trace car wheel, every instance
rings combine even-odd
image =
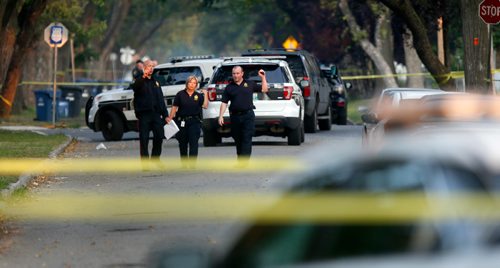
[[[305,127],[305,132],[308,133],[315,133],[318,131],[317,124],[318,126],[318,121],[317,112],[315,108],[311,116],[305,115],[304,121]]]
[[[211,147],[216,146],[218,142],[220,142],[221,139],[218,137],[217,133],[209,131],[204,131],[203,136],[203,145],[206,147]]]
[[[336,119],[336,124],[341,125],[346,125],[347,123],[347,106],[339,110],[338,113],[338,117]]]
[[[101,120],[101,128],[102,134],[105,140],[110,141],[118,141],[122,139],[124,131],[124,125],[120,117],[116,112],[112,111],[106,111],[103,115],[102,119]]]
[[[328,118],[326,119],[320,119],[319,122],[319,129],[322,130],[331,130],[332,121],[331,112],[331,107],[329,104],[326,115],[327,115]]]
[[[346,125],[347,123],[347,117],[346,115],[344,116],[340,116],[337,120],[337,124],[340,125]]]
[[[301,143],[301,128],[300,126],[294,129],[291,129],[288,134],[288,145],[300,145]]]

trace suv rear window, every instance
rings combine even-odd
[[[298,81],[302,80],[302,78],[307,76],[301,57],[298,55],[287,55],[286,61],[287,61],[293,75],[297,80]]]
[[[159,82],[161,86],[182,85],[186,83],[186,80],[189,76],[194,75],[200,79],[204,79],[202,73],[199,67],[175,67],[171,68],[166,68],[155,70],[153,75],[155,79]]]
[[[266,72],[266,76],[268,83],[288,83],[289,81],[288,77],[282,68],[278,65],[238,65],[243,68],[244,74],[244,79],[249,80],[260,83],[262,81],[258,75],[258,70],[262,69]],[[225,65],[218,68],[214,75],[212,82],[214,84],[228,84],[232,79],[232,70],[235,65]]]

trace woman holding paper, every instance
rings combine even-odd
[[[185,89],[178,92],[175,97],[174,100],[170,115],[167,119],[168,124],[173,120],[174,120],[178,127],[179,131],[176,136],[179,143],[179,149],[181,158],[183,165],[196,160],[198,153],[198,143],[201,132],[201,120],[202,108],[206,109],[208,105],[208,99],[207,92],[204,88],[201,93],[196,91],[199,83],[196,76],[189,76],[186,81]]]

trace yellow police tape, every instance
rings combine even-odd
[[[201,158],[196,161],[180,161],[179,158],[163,158],[159,161],[142,161],[137,158],[83,158],[61,159],[22,159],[8,158],[0,159],[0,175],[18,175],[22,173],[80,173],[89,172],[112,173],[124,173],[148,171],[160,171],[164,172],[175,171],[189,171],[193,170],[200,171],[229,172],[262,172],[275,171],[283,169],[294,171],[300,170],[305,167],[297,159],[289,157],[262,157],[238,160],[234,157],[220,158]]]
[[[132,82],[57,82],[58,87],[59,86],[119,86],[128,85]],[[22,81],[19,85],[19,86],[28,85],[53,85],[53,82],[33,81]]]
[[[423,73],[410,73],[394,74],[372,75],[367,75],[347,76],[343,76],[342,79],[345,80],[351,80],[370,79],[375,79],[389,77],[402,77],[423,76],[427,76],[431,77],[432,75],[431,73],[427,72]],[[453,71],[446,74],[442,75],[442,77],[451,78],[459,78],[464,77],[464,72],[462,71]],[[495,72],[497,71],[496,69]]]
[[[357,193],[323,192],[314,194],[309,193],[284,195],[255,193],[194,193],[176,194],[172,193],[130,194],[84,194],[72,193],[44,195],[22,200],[1,203],[0,210],[3,215],[14,219],[52,221],[68,220],[105,222],[110,221],[144,222],[159,221],[200,220],[237,220],[252,221],[269,224],[280,224],[296,222],[323,223],[351,223],[360,224],[367,223],[380,224],[422,221],[469,219],[476,221],[500,221],[500,204],[492,196],[473,194],[443,194],[401,193],[397,194],[383,193],[375,194]]]
[[[422,72],[420,73],[410,73],[392,74],[370,75],[349,75],[343,76],[343,80],[351,80],[372,79],[376,79],[388,77],[401,77],[424,76],[432,77],[432,74],[428,72]],[[131,82],[57,82],[58,85],[72,86],[120,86],[129,85]],[[19,86],[28,85],[53,85],[53,81],[42,82],[44,81],[21,81]],[[452,71],[442,76],[448,79],[453,78],[460,78],[464,77],[464,71]],[[492,74],[496,73],[500,73],[500,69],[491,70]]]

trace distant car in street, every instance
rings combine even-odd
[[[348,91],[353,85],[349,82],[344,83],[336,65],[329,66],[331,67],[323,66],[322,65],[321,70],[327,78],[330,84],[331,88],[330,98],[331,100],[331,104],[332,122],[339,125],[346,125],[347,121],[348,111]]]
[[[325,75],[321,71],[319,61],[314,55],[307,51],[302,49],[295,49],[270,48],[268,49],[250,49],[242,54],[242,56],[256,56],[272,58],[276,56],[286,57],[284,59],[288,64],[291,70],[296,83],[300,86],[305,103],[305,107],[304,111],[305,115],[304,119],[305,133],[314,133],[318,131],[318,126],[320,130],[330,130],[332,122],[330,99],[331,87]]]
[[[397,111],[417,104],[418,100],[424,96],[440,94],[447,94],[450,93],[439,89],[417,88],[388,88],[381,91],[379,96],[374,99],[374,103],[372,108],[360,107],[359,110],[363,123],[363,144],[366,144],[374,142],[378,142],[383,135],[385,129],[388,125],[386,124]]]

